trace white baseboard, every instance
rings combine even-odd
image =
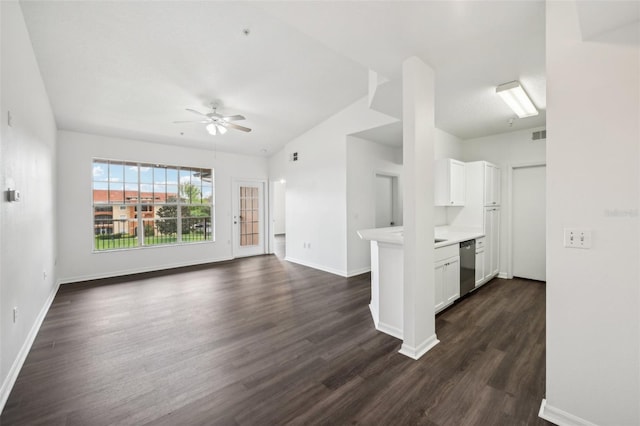
[[[400,329],[396,327],[391,326],[380,321],[376,327],[377,330],[385,333],[391,336],[402,340],[403,338],[403,330]]]
[[[347,277],[351,277],[359,275],[366,273],[371,272],[371,267],[369,266],[370,267],[361,268],[353,270],[347,272]]]
[[[506,272],[499,272],[497,276],[498,278],[505,279],[511,279],[514,277],[510,277]]]
[[[12,365],[7,375],[0,388],[0,413],[2,412],[12,389],[15,383],[23,365],[29,353],[46,315],[47,314],[60,286],[60,282],[57,281],[39,313]]]
[[[285,259],[287,261],[315,269],[330,273],[344,277],[348,277],[347,272],[343,270],[339,270],[310,262],[286,256]]]
[[[114,277],[131,275],[135,274],[165,270],[191,266],[201,265],[211,263],[233,260],[233,257],[222,257],[218,258],[189,262],[182,262],[171,264],[158,265],[154,266],[117,271],[113,271],[105,273],[83,275],[61,278],[59,281],[60,284],[66,284]]]
[[[378,310],[374,308],[372,304],[369,304],[369,308],[371,313],[375,328],[378,329],[378,323],[379,315],[377,311]]]
[[[413,359],[416,360],[420,358],[427,352],[439,343],[436,334],[434,334],[417,347],[412,347],[403,342],[403,343],[399,352],[400,353]]]
[[[574,415],[552,406],[547,403],[546,399],[543,399],[539,411],[539,417],[560,426],[597,426],[595,424]]]

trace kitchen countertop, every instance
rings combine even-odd
[[[478,238],[485,236],[481,229],[467,229],[451,228],[447,226],[439,226],[434,229],[435,239],[442,239],[446,241],[435,243],[435,248],[447,246],[460,243],[460,242]],[[362,240],[371,240],[391,244],[403,245],[403,234],[404,230],[402,226],[370,229],[356,231]]]

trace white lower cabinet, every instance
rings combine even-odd
[[[485,276],[484,272],[485,260],[485,249],[476,249],[475,272],[475,287],[481,286],[484,282]]]
[[[486,246],[486,237],[481,237],[476,239],[475,278],[475,286],[476,288],[485,283],[486,273],[485,274],[486,256],[485,248]]]
[[[435,312],[437,313],[458,299],[460,295],[460,260],[459,255],[435,262]]]
[[[500,225],[500,207],[485,208],[485,217],[484,230],[486,237],[484,271],[485,279],[488,281],[499,273],[499,257]]]

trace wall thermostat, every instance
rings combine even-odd
[[[12,189],[8,189],[7,192],[8,197],[8,201],[12,202],[16,202],[20,201],[21,197],[21,195],[19,190]]]

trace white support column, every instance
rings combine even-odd
[[[404,324],[403,343],[399,352],[416,360],[439,342],[435,333],[434,246],[434,178],[433,174],[435,129],[434,118],[434,71],[417,57],[411,57],[403,62],[403,128],[404,208],[403,216],[404,236],[404,286],[403,305]]]

